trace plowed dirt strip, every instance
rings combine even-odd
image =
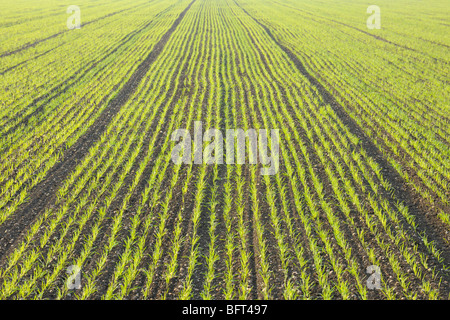
[[[168,158],[161,162],[165,167],[160,167],[162,156],[168,155],[166,148],[171,131],[181,126],[182,122],[186,121],[185,117],[188,116],[188,108],[192,108],[195,97],[186,92],[185,86],[192,77],[188,68],[193,49],[191,45],[196,36],[195,27],[184,27],[177,35],[177,41],[182,39],[187,42],[172,41],[172,47],[169,53],[178,52],[180,59],[175,67],[173,76],[164,83],[171,85],[169,90],[163,93],[167,97],[161,102],[161,106],[171,111],[163,114],[166,118],[157,120],[161,123],[159,129],[147,134],[151,144],[143,148],[152,154],[152,161],[140,163],[146,165],[138,183],[130,198],[130,203],[127,207],[123,225],[131,227],[123,230],[121,239],[128,239],[125,243],[119,246],[108,258],[104,273],[100,276],[98,281],[102,284],[96,297],[101,297],[109,299],[115,295],[122,297],[136,286],[128,286],[117,289],[117,283],[124,281],[130,284],[131,280],[125,277],[128,272],[124,266],[130,263],[125,257],[131,258],[135,253],[133,249],[129,244],[132,240],[136,241],[146,239],[151,243],[148,248],[152,248],[153,243],[145,235],[147,231],[143,230],[149,217],[154,217],[156,212],[164,208],[153,208],[159,199],[164,199],[163,193],[170,194],[175,192],[169,179],[176,179],[178,175],[170,171],[167,172]],[[153,187],[154,195],[152,201],[151,210],[142,209],[141,196]],[[157,185],[147,180],[149,176],[154,177],[157,172],[160,180]],[[173,224],[169,223],[167,235],[172,233]],[[134,268],[139,261],[134,261],[129,268]],[[173,54],[167,57],[167,63],[172,60]],[[119,195],[115,201],[122,200],[123,196]],[[170,249],[165,246],[171,242],[164,243],[164,249]],[[183,24],[188,23],[185,17]],[[89,265],[86,272],[90,272]],[[157,194],[159,189],[162,194]],[[172,215],[169,219],[176,218]],[[178,203],[174,198],[174,203]],[[135,214],[136,210],[140,214]]]
[[[18,210],[12,219],[6,221],[0,228],[0,233],[4,236],[1,240],[3,245],[0,249],[0,256],[4,257],[5,253],[9,250],[11,246],[20,236],[26,228],[45,207],[49,200],[54,196],[53,194],[90,148],[99,139],[106,129],[108,125],[138,86],[149,68],[163,50],[168,40],[195,0],[193,0],[176,19],[168,31],[164,34],[151,52],[139,66],[131,77],[118,94],[90,128],[71,148],[65,151],[64,160],[56,165],[47,173],[47,177],[40,183],[34,187],[29,196],[31,200]]]
[[[123,40],[109,50],[97,60],[93,60],[91,63],[87,64],[81,69],[77,70],[72,76],[66,79],[61,83],[53,88],[47,93],[35,99],[23,109],[23,111],[15,114],[14,123],[8,130],[2,133],[3,136],[7,136],[8,134],[13,133],[20,128],[20,132],[22,135],[33,128],[24,127],[26,128],[21,128],[22,126],[26,126],[32,118],[42,115],[43,111],[47,111],[46,106],[50,104],[54,100],[74,86],[87,76],[87,74],[91,73],[93,68],[100,64],[104,60],[106,60],[124,47],[136,37],[140,35],[153,23],[156,18],[172,7],[170,7],[159,13],[150,21],[140,28],[125,36]],[[0,151],[5,153],[8,149],[2,150]],[[16,142],[12,144],[16,149]],[[10,125],[6,121],[5,126]],[[18,122],[17,118],[22,118]],[[33,110],[32,113],[28,111]]]
[[[87,97],[72,107],[66,105],[49,110],[43,104],[39,107],[23,120],[28,122],[29,116],[34,116],[39,117],[38,124],[34,125],[29,125],[21,130],[17,130],[21,133],[15,135],[17,142],[10,145],[14,147],[14,154],[10,154],[12,150],[8,151],[8,156],[3,155],[5,164],[0,171],[5,179],[4,183],[0,183],[0,188],[11,181],[15,181],[14,186],[16,189],[16,199],[25,187],[29,190],[31,184],[26,175],[22,174],[22,176],[16,174],[17,170],[27,170],[36,172],[37,168],[29,169],[33,163],[29,158],[38,159],[42,162],[52,155],[62,153],[67,143],[63,138],[58,139],[59,134],[64,134],[67,138],[67,134],[81,135],[83,130],[100,114],[101,108],[105,107],[108,95],[89,109],[82,105],[96,98],[95,97]],[[99,60],[94,62],[94,66],[88,66],[86,70],[79,76],[75,83],[68,84],[66,88],[74,86],[79,86],[84,77],[89,78],[95,68],[96,64],[101,63],[101,67],[96,69],[99,74],[98,82],[103,81],[102,76],[109,76],[110,80],[113,76],[106,71],[110,65]],[[127,42],[132,40],[134,36],[146,31],[144,30],[152,24],[153,20],[148,23],[142,28],[134,32],[127,37],[126,41],[122,42],[111,52],[101,58],[106,59],[117,50],[123,50]],[[7,167],[8,159],[12,159],[14,156],[18,157],[14,169]],[[119,83],[120,79],[117,76],[116,84],[112,90],[118,91]],[[39,130],[40,134],[25,134],[34,130]],[[0,199],[4,200],[4,193],[8,191],[4,189]],[[59,96],[65,89],[56,93],[55,97]],[[72,128],[74,123],[83,125]],[[20,156],[26,151],[27,153],[26,158]],[[52,147],[49,152],[47,149],[50,143]],[[44,131],[36,128],[48,128]],[[164,12],[164,11],[155,16],[155,18]],[[43,137],[52,137],[50,140]],[[121,57],[121,59],[126,59],[126,57]],[[127,79],[127,75],[122,79]],[[93,79],[90,83],[95,83]],[[77,132],[77,128],[82,129]],[[131,52],[126,51],[128,55]],[[7,170],[3,170],[6,166]],[[50,127],[47,125],[51,123]]]
[[[396,198],[402,200],[408,207],[412,209],[419,223],[419,227],[428,234],[443,252],[443,256],[447,265],[450,265],[450,244],[443,241],[447,237],[446,233],[442,228],[442,224],[435,218],[430,221],[425,207],[413,199],[421,198],[413,188],[407,188],[408,184],[392,166],[387,160],[383,153],[379,149],[351,117],[326,88],[308,71],[300,60],[291,50],[276,39],[269,28],[250,14],[235,0],[233,1],[250,17],[263,28],[274,42],[282,49],[295,65],[300,72],[306,77],[322,96],[325,102],[329,103],[341,120],[349,129],[351,133],[359,138],[363,147],[367,152],[369,156],[375,160],[386,173],[385,175],[388,179],[395,193]]]
[[[257,17],[270,22],[271,27],[278,40],[290,48],[291,52],[304,62],[310,72],[331,92],[348,114],[382,154],[390,168],[396,171],[392,179],[400,178],[398,185],[402,185],[410,195],[410,204],[418,208],[424,213],[431,211],[425,219],[429,225],[438,230],[437,235],[444,244],[449,242],[450,211],[448,195],[449,170],[448,149],[448,117],[446,112],[445,85],[448,81],[444,75],[448,73],[444,50],[438,51],[445,61],[413,55],[406,61],[403,56],[404,51],[391,50],[388,54],[382,47],[374,51],[375,61],[380,59],[380,63],[374,64],[376,71],[371,70],[372,66],[364,66],[364,55],[350,58],[335,52],[329,55],[311,55],[311,49],[317,52],[309,43],[315,41],[313,36],[300,36],[283,30],[283,25],[264,18],[261,14]],[[436,91],[421,99],[417,98],[424,90],[411,90],[407,92],[403,89],[418,83],[427,83],[432,81]],[[352,80],[365,73],[371,73],[373,77],[362,77],[363,85]],[[395,79],[388,84],[382,79],[387,76],[402,79],[398,85]],[[383,66],[396,65],[396,72],[384,72]],[[345,77],[335,73],[335,69],[344,70]],[[373,90],[377,93],[368,98],[364,95]],[[404,35],[402,39],[405,43],[412,40]],[[302,50],[298,45],[303,42],[308,44]],[[409,67],[410,72],[402,71],[401,66]],[[347,40],[345,36],[339,38],[345,45]],[[367,45],[357,45],[362,50],[366,50]],[[384,106],[384,100],[389,100],[389,106]],[[354,73],[353,77],[347,75],[347,71]],[[369,91],[366,86],[375,88]],[[435,101],[431,101],[429,97],[434,97]]]
[[[263,52],[273,52],[271,51],[270,51],[266,49],[267,50],[263,50]],[[260,39],[260,37],[257,38]],[[272,63],[273,63],[273,62],[272,61]],[[348,129],[347,128],[347,130],[348,130]]]
[[[450,299],[450,235],[425,203],[421,190],[414,190],[419,180],[442,187],[442,204],[447,200],[448,158],[445,144],[435,140],[433,133],[446,134],[448,118],[439,119],[439,111],[420,116],[430,101],[446,99],[431,87],[429,96],[416,96],[421,104],[409,115],[402,85],[391,83],[396,78],[403,84],[429,79],[431,85],[441,82],[441,72],[432,71],[441,61],[418,61],[416,51],[399,47],[418,48],[416,40],[406,39],[409,26],[397,32],[367,34],[351,19],[343,26],[338,15],[331,20],[297,13],[274,0],[170,0],[156,0],[152,16],[142,14],[135,6],[132,20],[122,11],[120,33],[114,34],[95,55],[88,55],[95,43],[89,42],[74,67],[83,71],[98,63],[93,72],[74,76],[61,97],[78,96],[58,106],[56,97],[49,107],[20,110],[18,122],[28,113],[36,111],[21,133],[13,118],[4,118],[11,126],[11,145],[1,144],[17,163],[0,164],[0,211],[0,246],[0,299],[64,299],[68,300],[113,299],[266,299],[332,299],[355,300],[380,299]],[[331,0],[281,0],[294,6],[304,1],[306,11],[345,13]],[[51,74],[48,89],[57,86],[70,73],[46,72],[47,66],[34,66],[35,74]],[[35,158],[48,158],[65,143],[64,158],[43,168]],[[384,62],[389,71],[370,78],[358,78],[358,71],[381,69]],[[70,266],[80,270],[80,288],[70,287]],[[416,160],[419,178],[399,168],[402,158],[413,168]],[[393,90],[383,90],[387,98],[375,99],[385,84],[375,84],[385,75]],[[120,0],[104,14],[129,8]],[[431,45],[430,56],[440,56],[442,47]],[[357,0],[350,0],[340,4],[356,11]],[[116,48],[120,53],[105,61],[100,58]],[[23,30],[29,40],[37,35],[28,27]],[[13,202],[17,190],[21,192],[14,208],[2,198]],[[333,24],[336,39],[323,31]],[[375,63],[364,66],[365,51]],[[17,180],[25,186],[32,180],[32,187],[20,191]],[[98,33],[108,38],[109,23]],[[184,152],[181,164],[175,161],[176,152]],[[38,47],[52,46],[59,36]],[[407,155],[392,154],[396,146]],[[30,191],[29,202],[21,198]],[[26,173],[21,168],[39,168]],[[371,95],[366,87],[379,91]],[[347,45],[336,49],[331,44]],[[108,100],[99,101],[109,92]],[[426,30],[418,36],[432,34]],[[22,84],[31,91],[32,85]]]
[[[40,101],[38,105],[23,106],[18,99],[17,103],[29,113],[35,114],[32,118],[27,118],[27,124],[15,129],[9,135],[3,135],[0,144],[3,152],[0,162],[0,224],[13,215],[18,207],[25,201],[32,187],[44,179],[46,174],[63,156],[63,151],[71,146],[90,126],[108,105],[109,101],[127,81],[138,65],[127,63],[131,61],[139,61],[151,51],[153,46],[169,28],[180,12],[184,9],[188,2],[178,3],[175,10],[172,2],[159,2],[152,8],[152,14],[139,16],[139,11],[131,12],[137,19],[131,23],[126,22],[129,17],[120,17],[119,25],[129,24],[124,30],[105,42],[104,50],[99,49],[96,56],[90,57],[82,63],[74,63],[74,68],[67,74],[63,74],[57,79],[47,80],[54,84],[63,78],[62,87],[56,86],[48,100]],[[17,116],[11,115],[16,123],[21,121],[22,112],[16,108]],[[107,26],[98,32],[108,34]],[[84,55],[88,58],[90,48],[86,48]],[[36,73],[32,79],[41,78]],[[84,32],[85,38],[89,38],[88,32]],[[51,56],[61,57],[59,52]],[[58,61],[60,67],[65,63]],[[34,109],[39,111],[38,115],[34,113]],[[105,51],[111,51],[104,56]],[[76,75],[71,76],[73,70]]]

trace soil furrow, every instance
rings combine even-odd
[[[5,136],[9,135],[22,125],[27,125],[32,118],[42,113],[45,109],[45,105],[63,94],[68,90],[76,83],[82,79],[101,62],[106,60],[129,42],[136,36],[140,34],[152,24],[157,17],[169,10],[172,6],[171,6],[154,16],[155,17],[141,28],[132,32],[124,37],[122,42],[112,50],[105,55],[90,64],[82,71],[81,69],[76,72],[70,77],[52,89],[47,93],[33,100],[24,110],[28,110],[34,107],[43,100],[42,104],[29,114],[24,116],[23,119],[16,124],[3,134]],[[96,74],[108,67],[109,66],[103,66]],[[17,118],[17,114],[13,117]]]
[[[323,99],[324,102],[330,104],[336,114],[340,119],[349,129],[349,131],[360,139],[361,147],[366,150],[368,155],[376,161],[383,169],[384,175],[393,188],[394,192],[396,198],[404,202],[405,205],[410,208],[411,213],[416,217],[419,228],[426,232],[435,242],[437,246],[443,253],[444,260],[447,265],[450,263],[450,245],[442,240],[446,237],[445,230],[442,229],[442,223],[438,222],[436,217],[431,218],[427,213],[428,209],[421,200],[421,196],[416,193],[390,164],[381,152],[355,121],[345,110],[330,93],[306,68],[297,56],[287,47],[278,41],[267,26],[262,23],[251,15],[235,1],[236,5],[245,13],[266,31],[268,35],[285,53],[304,77],[315,87]]]
[[[0,229],[0,233],[2,236],[0,243],[4,244],[0,249],[0,256],[3,256],[26,230],[28,225],[34,221],[37,216],[56,196],[56,191],[66,178],[88,151],[101,137],[114,117],[135,91],[141,81],[145,76],[151,65],[157,58],[164,48],[170,37],[194,2],[193,0],[180,14],[171,27],[161,38],[149,54],[138,67],[128,81],[122,88],[115,98],[111,99],[110,106],[106,108],[84,135],[70,148],[64,153],[64,160],[56,164],[48,173],[46,177],[31,190],[29,197],[30,201],[22,206],[11,219],[4,222]]]

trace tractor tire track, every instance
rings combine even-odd
[[[349,131],[360,139],[361,146],[367,153],[372,158],[383,168],[383,174],[393,188],[395,197],[401,201],[409,208],[411,213],[416,217],[419,228],[427,234],[435,243],[438,249],[442,251],[446,266],[450,264],[450,244],[443,242],[446,237],[445,232],[436,217],[431,217],[427,212],[427,208],[420,202],[421,196],[414,190],[409,185],[390,164],[378,148],[358,125],[354,119],[347,113],[345,109],[319,81],[307,70],[305,66],[295,54],[287,47],[278,41],[267,26],[262,23],[250,14],[235,0],[235,4],[246,14],[259,25],[264,29],[267,34],[291,60],[297,69],[317,90],[321,96],[324,102],[330,104],[336,114],[344,124],[348,127]],[[446,275],[447,279],[450,276]]]
[[[1,237],[0,258],[6,254],[26,230],[26,229],[35,219],[39,213],[46,208],[47,204],[55,198],[57,189],[74,169],[79,162],[89,150],[101,137],[114,117],[135,91],[139,84],[145,76],[151,65],[158,57],[163,50],[170,37],[184,17],[187,12],[195,1],[193,0],[179,15],[170,28],[154,46],[152,51],[148,55],[142,62],[120,91],[111,101],[109,107],[105,109],[95,122],[77,142],[64,153],[64,160],[56,164],[48,173],[46,177],[31,190],[29,197],[30,201],[20,207],[12,219],[5,221],[0,228],[0,233]]]
[[[50,102],[66,92],[71,87],[85,77],[92,69],[96,68],[98,64],[107,59],[123,47],[133,40],[134,37],[140,34],[145,30],[160,16],[165,13],[173,7],[172,5],[154,16],[152,20],[147,23],[141,28],[130,33],[123,37],[122,41],[118,45],[101,57],[96,60],[91,61],[86,68],[77,70],[74,74],[53,88],[47,93],[33,100],[24,110],[28,110],[33,108],[40,104],[37,108],[27,115],[15,115],[15,117],[20,116],[24,117],[16,124],[9,129],[4,134],[5,136],[11,134],[18,128],[22,126],[27,125],[32,118],[42,113],[45,109],[44,105]],[[102,71],[106,67],[102,67],[98,72]],[[42,54],[42,55],[55,49],[54,48]],[[5,125],[10,124],[7,121]],[[32,59],[39,57],[39,56]]]

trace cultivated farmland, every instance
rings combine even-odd
[[[450,299],[450,8],[447,0],[415,1],[376,1],[381,11],[381,28],[367,28],[367,2],[359,0],[140,0],[56,1],[5,0],[0,5],[0,299]],[[279,141],[268,138],[267,152],[276,168],[274,174],[260,174],[265,166],[260,134],[254,149],[249,146],[228,148],[227,129],[248,132],[278,132]],[[177,143],[172,134],[181,128],[194,142],[182,163],[173,162],[173,151]],[[234,159],[244,152],[244,161],[207,161],[207,139],[207,129],[215,129],[214,141],[224,138],[223,148],[214,148],[213,158]],[[68,28],[68,7],[75,4],[80,10],[81,28]],[[197,140],[199,123],[204,144]]]

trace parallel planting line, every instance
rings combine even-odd
[[[84,69],[80,69],[74,74],[64,81],[51,89],[46,95],[42,95],[35,99],[28,105],[24,109],[27,111],[38,105],[41,101],[45,101],[31,112],[25,115],[17,122],[2,134],[5,136],[16,131],[20,126],[27,125],[30,119],[44,112],[46,104],[58,97],[65,92],[75,84],[83,79],[99,64],[110,57],[131,41],[135,36],[139,35],[151,25],[159,16],[172,8],[172,5],[161,12],[155,15],[152,20],[151,20],[139,29],[132,32],[124,37],[123,41],[121,42],[111,50],[85,66]],[[22,116],[20,114],[15,114],[14,117]],[[55,49],[51,49],[50,51]]]
[[[64,156],[65,160],[57,164],[50,170],[45,178],[31,190],[30,195],[32,201],[27,204],[16,213],[13,219],[7,220],[0,228],[0,234],[4,234],[7,229],[9,234],[2,239],[7,244],[0,249],[0,256],[4,256],[14,242],[22,233],[25,226],[29,225],[44,208],[48,201],[50,195],[53,195],[57,186],[61,185],[67,176],[86,153],[100,138],[106,129],[108,125],[133,93],[139,85],[151,65],[163,50],[167,42],[187,12],[195,1],[193,0],[180,14],[171,27],[161,38],[154,48],[138,67],[128,81],[122,88],[120,92],[111,100],[109,107],[104,109],[102,113],[91,126],[88,130],[71,148],[66,151]]]
[[[47,37],[25,45],[19,48],[9,52],[5,52],[1,54],[0,53],[0,58],[6,57],[20,52],[27,49],[32,48],[41,43],[47,41],[67,32],[71,31],[70,29],[66,29],[64,30]],[[85,26],[95,22],[97,22],[107,18],[132,9],[134,8],[128,8],[130,9],[125,9],[115,12],[106,15],[90,21],[86,22],[83,23],[82,26]]]
[[[414,208],[416,216],[418,220],[418,225],[431,235],[434,234],[430,231],[435,229],[432,223],[426,219],[426,213],[423,209],[412,203],[412,199],[416,198],[419,196],[415,190],[404,188],[408,185],[401,175],[392,167],[383,154],[359,126],[353,118],[349,116],[345,110],[324,86],[310,73],[296,55],[288,48],[277,40],[269,28],[250,14],[235,0],[237,6],[246,14],[264,29],[270,38],[281,48],[294,64],[299,71],[306,77],[313,87],[315,87],[324,100],[332,106],[333,110],[343,123],[348,127],[350,132],[359,138],[362,148],[367,151],[368,155],[376,161],[380,165],[382,169],[386,171],[385,175],[393,187],[393,191],[397,199],[402,199],[407,207]],[[439,249],[443,251],[447,266],[450,262],[450,247],[442,241],[441,238],[433,237]]]

